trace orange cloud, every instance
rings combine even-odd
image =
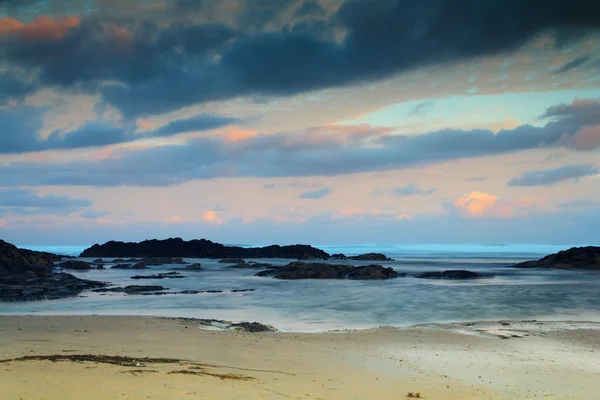
[[[399,221],[404,220],[413,220],[413,217],[405,213],[401,214],[397,217],[398,222]]]
[[[136,127],[142,130],[150,130],[154,129],[154,125],[148,121],[144,119],[140,118],[141,119],[136,120]]]
[[[183,218],[179,216],[173,216],[169,218],[167,218],[166,222],[168,223],[175,224],[183,222]]]
[[[0,219],[0,227],[4,227],[8,225],[8,221],[4,219]]]
[[[80,25],[80,19],[76,16],[70,16],[53,19],[43,15],[30,22],[25,24],[13,18],[8,17],[4,18],[0,18],[0,35],[17,34],[26,39],[45,40],[56,40],[65,36],[68,31]]]
[[[242,140],[258,135],[258,131],[252,130],[245,130],[234,128],[230,128],[225,135],[226,141],[231,142],[239,141]]]
[[[218,217],[216,212],[211,210],[211,211],[206,212],[203,216],[204,220],[209,223],[216,224],[220,224],[222,223],[222,219]]]
[[[121,49],[124,50],[131,48],[133,44],[133,34],[125,28],[119,26],[113,23],[107,23],[104,27],[105,33],[113,39],[115,44]]]
[[[518,199],[501,199],[497,196],[481,192],[472,192],[455,200],[454,205],[463,216],[475,218],[485,217],[498,218],[513,218],[526,215],[533,210],[546,208],[546,200],[532,197],[522,197]]]

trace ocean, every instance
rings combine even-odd
[[[195,290],[220,290],[224,292],[183,295],[143,296],[85,293],[78,297],[68,299],[0,304],[0,314],[90,315],[143,315],[221,319],[236,321],[256,321],[273,325],[282,331],[313,332],[340,329],[359,329],[432,323],[493,320],[547,320],[600,321],[600,273],[588,271],[526,270],[509,268],[514,263],[543,256],[571,247],[567,245],[535,245],[519,244],[486,246],[482,245],[378,245],[364,244],[351,246],[316,246],[330,253],[360,254],[370,252],[381,252],[397,261],[381,263],[405,273],[408,277],[383,281],[315,280],[288,281],[255,277],[256,270],[230,269],[214,260],[186,259],[190,262],[200,262],[205,270],[200,272],[182,272],[186,279],[144,280],[130,280],[132,275],[147,275],[170,271],[174,266],[153,267],[140,271],[106,269],[72,273],[83,278],[108,282],[121,286],[136,284],[161,285],[172,291]],[[467,281],[418,280],[414,275],[427,271],[442,271],[448,269],[464,269],[493,275],[482,279]],[[86,246],[22,246],[36,250],[47,251],[68,255],[78,255]],[[282,266],[291,260],[257,260]],[[255,289],[251,292],[231,292],[239,289]],[[360,262],[336,262],[356,265]]]

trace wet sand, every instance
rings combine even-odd
[[[410,392],[418,392],[425,399],[600,399],[600,324],[580,322],[495,322],[417,326],[403,329],[385,328],[374,330],[333,332],[316,334],[227,332],[206,330],[196,321],[147,317],[61,316],[0,316],[0,359],[5,360],[31,356],[59,355],[68,359],[55,361],[35,359],[0,362],[1,399],[249,399],[403,399]],[[130,357],[136,363],[130,366],[104,363],[100,356]],[[146,357],[176,359],[169,362],[149,362]],[[92,361],[78,360],[78,355],[95,355]]]

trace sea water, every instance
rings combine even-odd
[[[86,292],[75,298],[30,302],[0,303],[0,314],[105,315],[144,315],[222,319],[236,321],[255,321],[271,324],[282,330],[311,332],[338,329],[358,329],[385,326],[405,326],[414,324],[482,320],[520,320],[527,319],[600,321],[600,273],[588,271],[535,270],[510,268],[513,263],[542,256],[570,247],[546,245],[498,245],[494,246],[454,245],[360,245],[356,246],[317,246],[330,253],[358,254],[368,252],[383,252],[397,261],[382,262],[408,277],[381,281],[321,280],[300,280],[290,281],[256,277],[256,270],[232,269],[216,260],[186,259],[192,263],[201,261],[204,272],[181,271],[185,279],[131,280],[132,275],[150,275],[169,271],[182,265],[149,266],[146,270],[115,270],[108,262],[105,270],[77,271],[72,273],[82,278],[109,282],[119,286],[134,285],[162,285],[172,291],[195,290],[222,290],[222,293],[183,294],[147,296]],[[464,269],[489,275],[481,280],[453,281],[417,279],[415,275],[428,271],[442,271],[449,269]],[[43,247],[27,246],[34,249],[72,255],[78,254],[83,248],[74,247]],[[279,260],[255,259],[254,261],[283,265],[294,260]],[[334,262],[355,265],[366,264],[354,261]],[[231,292],[240,289],[255,289],[250,292]]]

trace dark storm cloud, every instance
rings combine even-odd
[[[405,186],[396,188],[392,190],[392,194],[399,196],[403,196],[426,195],[430,195],[435,193],[436,189],[430,189],[426,190],[421,188],[418,184],[410,184]]]
[[[332,193],[332,189],[330,188],[321,188],[323,189],[319,189],[302,193],[298,196],[299,199],[303,199],[316,200],[324,198],[328,196]]]
[[[587,56],[582,56],[578,57],[562,66],[555,71],[556,74],[565,73],[578,68],[585,65],[590,59],[590,55],[585,55]]]
[[[19,79],[10,73],[0,73],[0,106],[4,106],[7,102],[12,101],[20,102],[29,94],[39,88],[38,84],[34,82],[29,82]]]
[[[561,182],[569,181],[573,181],[577,182],[580,178],[598,175],[600,172],[596,166],[592,164],[573,164],[547,170],[528,171],[524,173],[519,177],[511,179],[508,183],[508,186],[522,186],[526,187],[539,186],[545,186],[554,185]]]
[[[12,214],[24,215],[43,214],[54,214],[67,215],[93,205],[90,200],[83,198],[73,198],[65,196],[60,196],[52,194],[41,196],[30,190],[22,189],[0,189],[0,211]]]
[[[128,142],[146,138],[169,136],[187,132],[212,130],[239,121],[238,119],[202,114],[186,119],[176,120],[156,130],[140,133],[135,131],[135,127],[124,127],[108,122],[91,121],[70,132],[53,131],[46,139],[37,137],[42,126],[43,110],[38,108],[30,107],[0,109],[0,154],[10,154],[57,149],[73,149],[104,146]]]
[[[330,176],[405,168],[451,160],[503,154],[541,148],[568,147],[583,125],[595,121],[582,110],[589,100],[582,100],[570,107],[570,113],[558,107],[550,108],[547,113],[560,113],[562,118],[554,118],[542,127],[523,125],[511,130],[502,130],[496,133],[488,130],[444,130],[412,135],[395,135],[385,131],[377,131],[370,135],[347,135],[343,137],[328,135],[326,130],[318,131],[259,135],[232,142],[216,137],[201,137],[184,144],[163,146],[143,149],[123,149],[114,153],[115,158],[109,160],[54,163],[14,162],[0,167],[0,176],[4,186],[69,185],[115,186],[123,185],[140,186],[166,186],[197,179],[209,179],[221,177],[285,177]],[[600,104],[594,114],[596,123],[600,123]],[[571,150],[582,151],[587,149],[575,145]]]
[[[251,0],[242,3],[233,28],[223,24],[180,24],[161,26],[148,22],[139,22],[118,26],[94,19],[85,19],[60,40],[33,40],[12,36],[2,42],[0,54],[15,65],[41,69],[40,77],[44,83],[97,89],[98,82],[105,80],[121,82],[125,85],[109,85],[100,89],[104,99],[130,117],[170,111],[196,103],[248,95],[289,95],[311,90],[382,78],[423,65],[442,63],[512,51],[542,33],[573,37],[595,31],[600,27],[600,2],[585,0],[348,0],[326,21],[296,26],[292,23],[283,30],[258,31],[273,18],[291,9],[295,1]],[[340,42],[328,39],[324,32],[345,31],[346,37]]]

